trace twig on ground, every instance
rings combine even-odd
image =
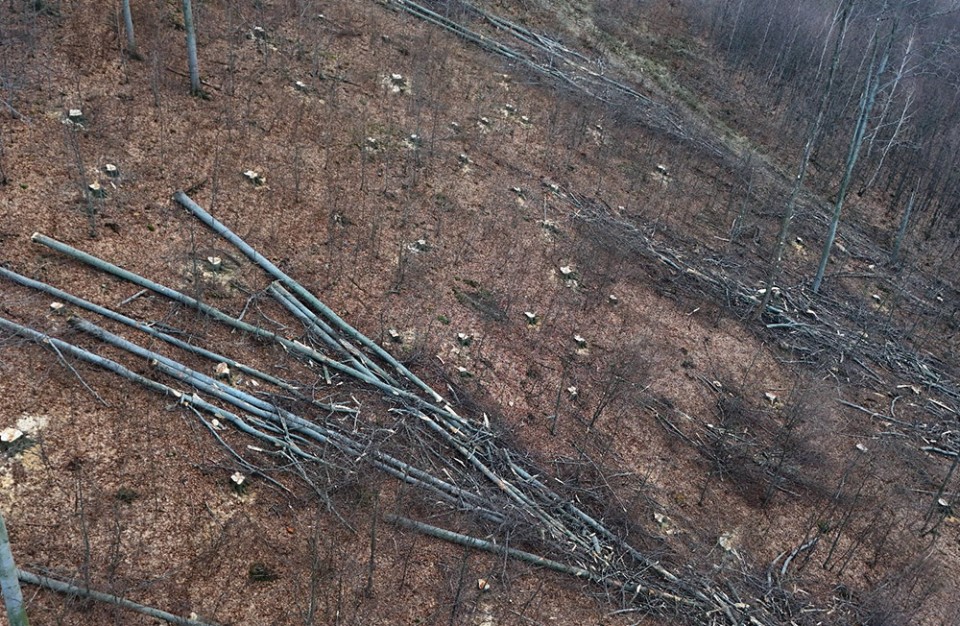
[[[89,385],[79,373],[64,357],[56,345],[51,343],[50,346],[56,354],[60,363],[70,370],[88,392],[101,404],[106,407],[111,406],[95,391]]]

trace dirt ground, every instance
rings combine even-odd
[[[588,507],[618,524],[641,549],[690,576],[762,579],[808,538],[821,535],[815,551],[800,552],[782,587],[822,608],[821,623],[955,623],[959,528],[954,516],[931,505],[949,467],[841,398],[885,415],[895,394],[900,421],[925,419],[921,392],[892,388],[888,397],[861,386],[843,362],[802,363],[767,333],[640,254],[610,246],[578,218],[577,198],[592,198],[681,246],[690,257],[753,260],[763,254],[752,245],[729,249],[716,239],[731,219],[728,198],[739,178],[731,165],[638,124],[618,124],[617,114],[376,2],[206,3],[196,7],[205,98],[189,95],[176,3],[134,3],[140,59],[126,55],[115,9],[85,1],[0,6],[0,95],[18,113],[0,112],[4,185],[0,189],[0,260],[5,266],[142,320],[164,322],[243,362],[320,387],[325,398],[361,401],[361,419],[388,424],[387,404],[361,386],[322,389],[322,376],[283,353],[30,242],[32,232],[43,233],[297,338],[303,329],[262,295],[269,278],[170,199],[181,188],[361,331],[387,346],[434,387],[452,390],[549,476],[581,488]],[[618,594],[567,577],[426,538],[382,522],[381,512],[401,511],[469,532],[470,524],[385,476],[359,466],[331,479],[326,503],[288,472],[274,475],[291,493],[258,479],[241,494],[229,482],[239,463],[190,413],[172,401],[17,337],[0,334],[0,428],[18,427],[34,445],[0,451],[0,502],[19,566],[219,624],[670,624],[672,618],[626,611]],[[28,613],[35,624],[153,624],[148,617],[26,586]],[[108,353],[72,329],[45,296],[5,281],[0,283],[1,316]],[[216,255],[231,266],[228,283],[197,279],[197,262]],[[239,433],[225,432],[226,442],[268,465]],[[936,533],[922,534],[932,515],[944,518]],[[106,192],[101,199],[86,192],[94,181]],[[70,108],[83,111],[80,124],[67,119]],[[758,217],[758,232],[776,228]]]

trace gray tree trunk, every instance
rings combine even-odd
[[[15,564],[10,546],[6,528],[2,514],[0,514],[0,588],[6,607],[7,616],[10,626],[29,626],[18,578],[18,571]]]
[[[901,61],[901,65],[888,85],[884,85],[884,90],[889,89],[886,99],[879,116],[879,121],[869,140],[865,158],[869,159],[873,151],[882,128],[891,123],[886,121],[901,81],[908,73],[907,66],[913,46],[915,37],[911,34]],[[889,152],[897,142],[901,130],[910,117],[910,109],[913,103],[914,92],[911,88],[905,97],[902,111],[891,136],[886,142],[873,174],[861,187],[859,192],[860,196],[868,189],[872,187],[879,175]]]
[[[20,579],[27,583],[39,586],[71,596],[84,597],[118,606],[135,611],[142,614],[180,626],[212,626],[208,623],[182,617],[151,607],[139,604],[118,596],[100,592],[87,588],[21,570],[19,574]]]
[[[886,67],[896,27],[894,25],[878,63],[876,57],[879,40],[875,43],[874,50],[859,103],[857,120],[849,148],[844,173],[838,193],[828,233],[812,288],[813,293],[818,293],[823,281],[825,272],[836,236],[845,199],[852,181],[854,169],[864,140],[866,128],[875,100],[881,77]]]
[[[818,108],[817,116],[810,128],[797,174],[781,224],[763,299],[754,316],[758,320],[765,310],[773,293],[773,288],[780,275],[785,248],[796,207],[796,202],[802,189],[812,153],[822,128],[826,110],[830,99],[847,29],[855,0],[842,0],[837,15],[841,23],[834,47],[830,68]]]
[[[907,205],[902,215],[891,254],[891,262],[895,264],[899,261],[900,252],[908,227],[910,218],[912,213],[917,192],[919,188],[919,180],[915,185]]]
[[[137,50],[131,9],[130,0],[122,0],[122,9],[127,41],[127,50],[129,55],[135,58],[139,56]]]
[[[197,55],[196,38],[192,9],[192,4],[191,0],[183,0],[183,5],[184,25],[186,32],[186,41],[188,57],[188,63],[191,87],[191,93],[197,95],[201,93],[201,85],[199,75]]]

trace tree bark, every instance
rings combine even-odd
[[[899,260],[902,244],[905,238],[913,208],[917,192],[919,188],[919,180],[916,184],[901,218],[891,254],[891,262],[896,264]]]
[[[135,58],[139,58],[136,45],[130,0],[122,0],[122,10],[126,34],[127,44],[127,51],[130,56]]]
[[[18,571],[15,564],[10,546],[6,527],[1,513],[0,516],[0,588],[6,607],[7,616],[10,626],[29,626],[23,599],[17,575]]]
[[[201,84],[199,76],[196,41],[196,37],[194,25],[191,0],[183,0],[183,7],[184,25],[186,32],[186,40],[191,88],[191,93],[195,95],[201,94]]]
[[[121,597],[78,586],[62,581],[20,570],[18,574],[20,581],[39,586],[68,595],[84,597],[118,606],[158,619],[180,626],[212,626],[208,623],[182,617],[154,608],[136,603]]]

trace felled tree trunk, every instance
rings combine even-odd
[[[8,619],[10,626],[29,626],[18,578],[18,573],[9,543],[8,535],[2,514],[0,514],[0,590],[4,599]]]

